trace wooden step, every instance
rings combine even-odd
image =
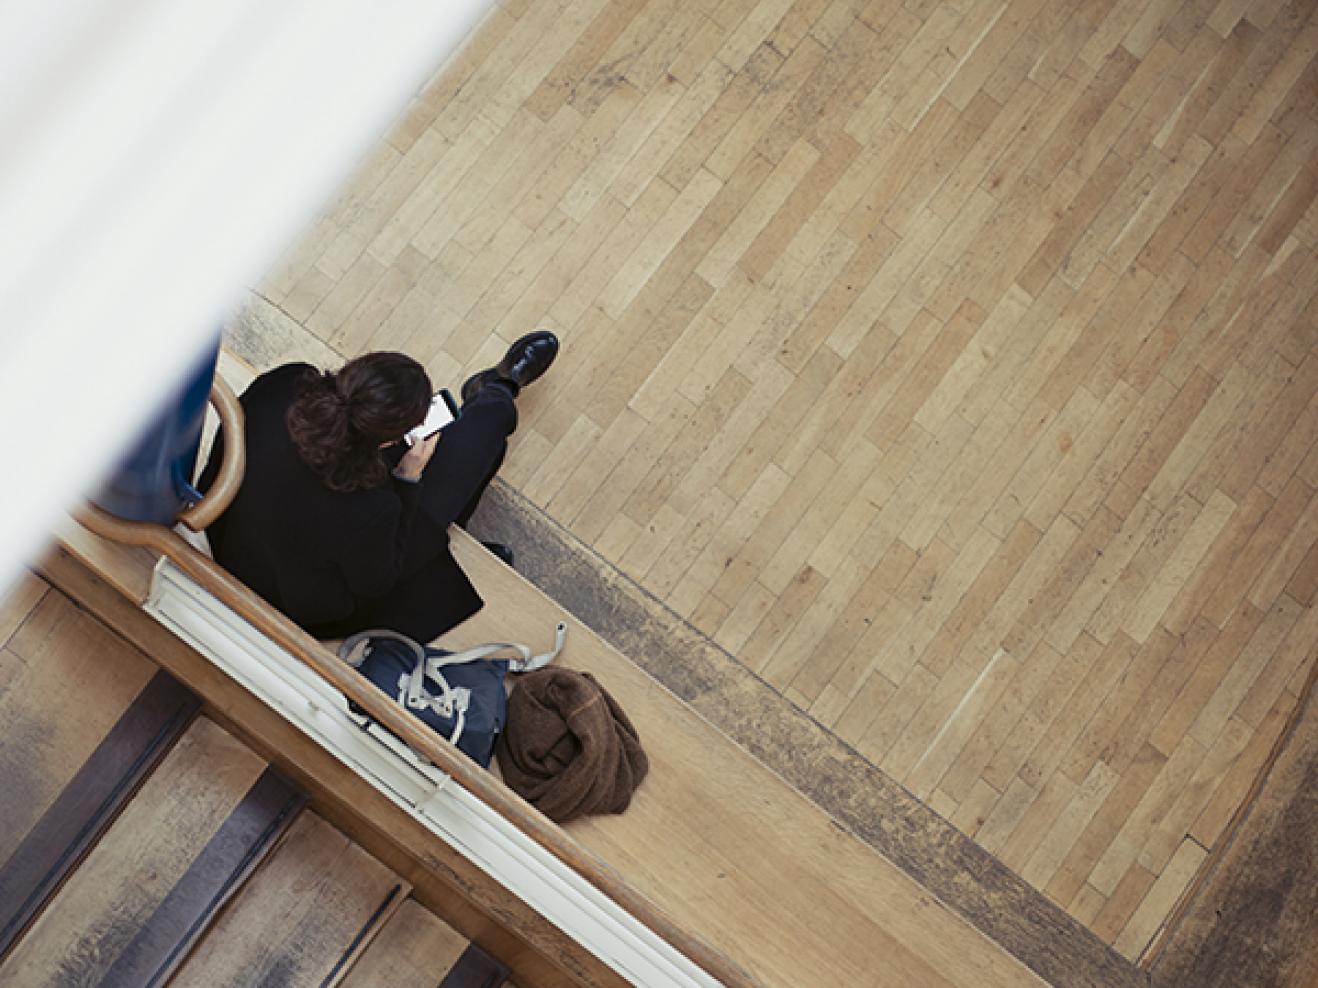
[[[3,985],[60,983],[210,985],[437,985],[497,988],[509,971],[409,897],[411,886],[315,813],[293,815],[300,798],[252,754],[209,721],[199,721],[174,759],[169,760],[87,865],[99,878],[91,885],[74,871],[166,751],[186,731],[201,701],[43,580],[28,578],[0,601],[0,707],[12,729],[0,737],[0,782],[6,793],[29,792],[33,799],[6,799],[0,809],[7,827],[0,835],[0,920],[5,946],[13,944],[71,873],[70,886],[0,973]],[[133,904],[120,895],[90,905],[80,892],[161,872],[161,858],[177,877],[171,888],[164,880]],[[187,816],[174,811],[194,796],[210,809]],[[109,859],[115,846],[134,855],[127,866]],[[135,847],[135,832],[155,849]],[[63,942],[76,943],[77,951],[60,953]],[[136,930],[126,918],[146,917]]]
[[[8,986],[93,984],[137,988],[162,983],[231,895],[277,841],[305,799],[252,752],[208,719],[198,718],[186,732],[0,965],[0,983]]]
[[[0,955],[7,951],[47,900],[106,829],[146,775],[186,727],[199,706],[198,699],[58,593],[33,580],[8,597],[0,623],[5,645],[0,652],[0,720],[7,728],[0,736],[0,790],[23,798],[7,797],[0,805]]]
[[[128,586],[145,587],[150,562],[133,550],[100,541],[81,529],[70,536],[81,554],[58,552],[42,563],[43,573],[62,591],[75,597],[102,621],[149,654],[201,695],[208,706],[222,712],[226,724],[241,725],[243,738],[300,782],[310,781],[317,810],[416,885],[416,899],[464,935],[479,941],[511,967],[519,984],[563,988],[582,983],[618,983],[606,979],[590,982],[582,972],[604,971],[602,964],[594,968],[584,951],[504,889],[435,842],[433,835],[405,816],[391,800],[362,786],[342,765],[291,730],[285,721],[140,610],[141,599],[131,595]]]
[[[429,911],[413,900],[407,900],[398,910],[342,982],[342,988],[447,988],[498,988],[506,983],[508,968],[475,946]]]
[[[207,988],[218,985],[246,986],[276,984],[284,988],[337,985],[355,960],[388,924],[410,891],[411,886],[317,815],[307,811],[293,824],[282,843],[231,902],[170,981],[175,988]]]

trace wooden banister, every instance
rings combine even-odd
[[[202,500],[179,515],[177,520],[194,532],[200,532],[220,517],[232,502],[242,484],[246,463],[244,435],[244,416],[241,404],[230,386],[217,374],[213,380],[209,400],[216,411],[225,440],[224,454],[215,482]]]
[[[76,513],[75,519],[92,533],[113,542],[143,547],[166,557],[202,587],[317,674],[413,750],[583,878],[681,954],[729,988],[754,988],[756,982],[729,958],[676,924],[652,902],[637,892],[613,868],[586,849],[488,773],[384,695],[308,633],[271,606],[173,530],[157,524],[122,520],[90,504]]]

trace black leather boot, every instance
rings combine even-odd
[[[553,362],[559,350],[559,342],[555,334],[546,330],[539,330],[521,337],[511,345],[501,361],[494,367],[479,372],[468,379],[461,388],[461,395],[464,403],[470,400],[481,387],[492,381],[501,380],[512,384],[515,396],[522,388],[540,378]]]
[[[512,549],[505,544],[491,541],[482,541],[481,545],[511,568],[514,566],[514,554]]]

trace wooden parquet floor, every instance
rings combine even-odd
[[[537,325],[557,329],[565,347],[551,378],[531,389],[504,477],[535,503],[1129,957],[1139,958],[1226,825],[1294,705],[1318,642],[1318,2],[1307,0],[512,0],[495,7],[462,51],[419,94],[334,203],[259,289],[263,297],[340,354],[403,348],[452,387]]]

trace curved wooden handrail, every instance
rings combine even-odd
[[[232,502],[242,484],[246,463],[244,435],[244,414],[240,403],[233,390],[220,376],[215,375],[209,397],[210,404],[215,408],[225,440],[223,458],[216,478],[210,489],[202,500],[178,515],[178,521],[194,532],[200,532],[220,517]]]
[[[153,523],[126,521],[88,503],[73,517],[92,533],[115,542],[145,547],[167,557],[205,589],[316,673],[430,763],[450,777],[632,915],[638,921],[728,988],[757,988],[757,983],[728,957],[680,927],[649,900],[632,888],[613,867],[598,858],[453,746],[444,741],[374,687],[300,627],[271,606],[173,530]]]

